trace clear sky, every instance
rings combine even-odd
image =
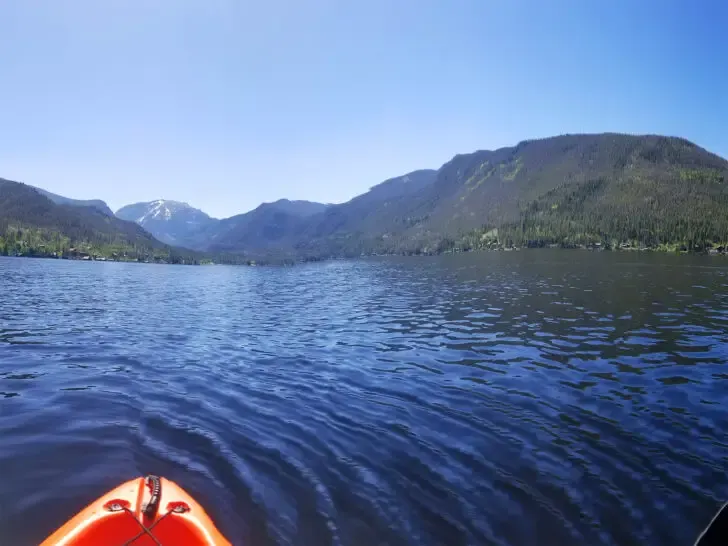
[[[455,154],[515,144],[524,139],[565,133],[610,131],[680,135],[728,158],[728,1],[653,0],[253,0],[11,0],[0,3],[0,176],[30,183],[72,198],[103,198],[115,209],[128,203],[163,198],[186,201],[217,217],[229,216],[282,197],[330,202],[345,201],[383,180],[419,168],[437,168]]]

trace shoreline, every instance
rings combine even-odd
[[[334,256],[304,259],[294,259],[275,261],[242,260],[236,263],[218,262],[207,258],[197,262],[172,262],[165,260],[120,259],[103,257],[95,258],[90,256],[80,257],[64,257],[45,255],[25,255],[21,254],[7,255],[0,255],[0,258],[17,258],[40,259],[75,262],[104,262],[159,265],[208,266],[224,265],[233,266],[254,267],[258,266],[287,267],[312,263],[382,257],[434,257],[453,254],[482,253],[513,252],[540,250],[559,250],[597,252],[632,253],[652,253],[697,256],[728,256],[728,247],[722,250],[713,249],[696,251],[684,250],[661,247],[627,247],[613,248],[578,246],[565,246],[557,244],[538,246],[510,247],[500,246],[463,250],[448,250],[436,252],[380,253],[363,254],[356,256]]]

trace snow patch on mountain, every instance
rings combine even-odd
[[[162,199],[152,201],[132,204],[122,208],[115,214],[120,218],[136,222],[143,227],[158,239],[168,244],[181,245],[193,245],[195,236],[202,230],[217,222],[199,209],[195,209],[186,203],[177,201]]]
[[[144,225],[147,220],[154,219],[158,219],[167,221],[171,220],[176,213],[193,211],[194,212],[199,212],[185,203],[160,199],[159,200],[153,201],[147,204],[148,207],[142,216],[141,216],[135,220],[138,224]]]

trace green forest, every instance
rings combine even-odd
[[[183,264],[194,264],[206,261],[206,257],[194,252],[164,245],[134,223],[122,221],[95,208],[56,204],[33,188],[24,184],[0,179],[0,255],[68,259],[137,261]]]
[[[432,182],[416,193],[389,199],[368,211],[356,210],[346,218],[346,229],[333,229],[321,236],[295,241],[294,248],[306,257],[379,254],[421,254],[503,248],[556,246],[568,248],[632,249],[722,253],[728,248],[728,162],[686,140],[672,137],[604,134],[598,135],[568,135],[519,143],[514,147],[457,156],[440,168]],[[343,217],[342,211],[331,210],[326,213]]]
[[[728,246],[728,161],[684,139],[654,135],[603,134],[570,135],[520,142],[517,146],[458,155],[435,171],[418,171],[386,181],[344,204],[319,207],[322,211],[300,216],[275,204],[263,205],[248,213],[220,221],[217,231],[195,233],[197,252],[163,244],[134,222],[122,220],[94,207],[57,204],[27,185],[0,179],[0,253],[6,255],[176,263],[285,264],[303,261],[385,254],[426,254],[492,249],[556,246],[570,248],[725,253]]]
[[[39,257],[65,259],[131,261],[143,261],[163,263],[195,264],[200,262],[200,258],[190,253],[176,251],[172,249],[158,248],[136,245],[102,237],[97,237],[75,241],[58,231],[13,225],[5,227],[0,237],[0,255],[9,256]]]
[[[679,193],[668,191],[666,186],[655,181],[628,179],[612,182],[602,178],[582,183],[566,185],[551,191],[523,207],[518,221],[485,226],[447,242],[447,249],[465,250],[503,246],[539,247],[556,245],[567,248],[585,247],[611,249],[648,249],[695,252],[714,251],[723,252],[728,246],[728,194],[724,188],[725,179],[723,174],[715,170],[690,169],[681,171],[678,176],[686,183]]]

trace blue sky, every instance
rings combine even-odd
[[[728,31],[728,3],[720,1],[458,0],[248,0],[68,0],[19,0],[0,3],[0,105],[0,176],[30,183],[73,198],[103,198],[115,209],[126,204],[160,197],[185,201],[221,218],[282,197],[330,202],[343,202],[385,179],[419,168],[437,168],[456,153],[512,145],[523,139],[566,133],[610,131],[680,135],[728,158]]]

